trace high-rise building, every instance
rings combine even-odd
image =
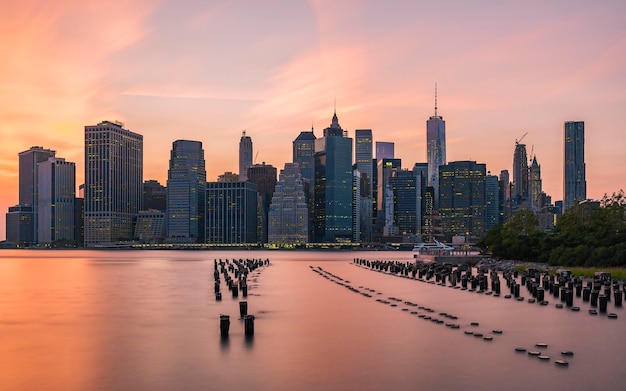
[[[393,196],[393,193],[390,182],[391,177],[398,171],[401,169],[401,159],[387,158],[378,159],[377,176],[378,179],[377,184],[378,187],[377,192],[377,204],[378,208],[376,226],[379,231],[385,227],[387,227],[387,231],[391,233],[390,228],[393,224],[393,205],[391,205],[387,202],[389,198],[388,195],[390,191]]]
[[[373,167],[372,163],[373,155],[373,142],[371,129],[357,129],[355,132],[355,158],[356,168],[360,174],[360,210],[359,214],[361,223],[359,229],[361,233],[360,241],[368,242],[372,242],[373,216],[372,210],[373,206],[372,200],[373,194]]]
[[[584,121],[567,121],[564,126],[564,211],[573,206],[576,202],[580,202],[586,199],[586,168],[584,156]]]
[[[420,233],[421,229],[421,198],[420,194],[421,188],[421,177],[417,177],[414,170],[397,170],[390,179],[390,186],[393,191],[393,198],[394,224],[397,228],[399,233],[405,235],[415,235]]]
[[[376,159],[379,161],[383,159],[392,159],[395,157],[394,152],[395,148],[395,144],[392,142],[381,142],[377,141],[375,144],[376,148]]]
[[[486,203],[485,208],[485,231],[488,231],[500,224],[500,189],[498,176],[488,174],[485,179],[485,199]]]
[[[268,214],[268,243],[282,245],[296,245],[308,243],[309,231],[309,213],[307,203],[304,183],[302,179],[298,163],[285,163],[284,169],[280,173],[279,180],[276,184],[272,198]]]
[[[108,244],[122,240],[130,240],[133,236],[133,217],[142,209],[143,195],[143,136],[126,129],[118,122],[105,121],[94,126],[85,126],[85,199],[84,223],[85,247],[93,246],[101,244]]]
[[[33,206],[27,205],[16,205],[9,208],[6,214],[6,240],[12,242],[21,247],[26,247],[31,245],[35,241],[33,236],[35,231],[33,227],[34,223],[33,210]]]
[[[515,205],[521,204],[529,198],[529,171],[526,145],[516,141],[516,142],[513,160],[513,175],[512,198]]]
[[[253,183],[256,185],[259,198],[258,213],[258,217],[257,221],[258,225],[257,236],[260,243],[267,243],[268,237],[268,212],[277,181],[277,172],[276,168],[263,162],[262,164],[256,164],[249,167],[247,176],[249,182]]]
[[[207,244],[246,244],[257,243],[257,216],[258,194],[255,183],[245,182],[207,182]]]
[[[445,123],[442,117],[437,114],[437,87],[435,84],[435,100],[434,115],[427,120],[427,153],[428,175],[428,180],[427,184],[429,187],[433,187],[435,194],[435,201],[438,202],[439,194],[439,167],[446,164],[446,146]]]
[[[167,236],[169,241],[180,243],[205,243],[206,189],[206,175],[204,153],[201,141],[178,140],[173,142],[168,172],[167,189]]]
[[[438,210],[444,237],[448,240],[455,235],[467,235],[471,238],[480,238],[485,232],[486,185],[486,164],[478,164],[474,161],[454,161],[440,167],[439,174],[440,193]]]
[[[299,165],[302,178],[308,180],[312,185],[314,181],[314,164],[315,142],[316,138],[312,127],[311,131],[302,131],[299,135],[293,142],[293,162]]]
[[[531,209],[535,212],[539,212],[546,205],[542,203],[542,195],[543,193],[542,188],[541,171],[540,166],[537,161],[536,156],[533,156],[530,168],[529,169],[529,185],[530,193]]]
[[[352,206],[353,210],[352,215],[352,242],[357,243],[361,242],[361,210],[362,206],[361,187],[362,181],[361,174],[357,168],[356,170],[356,165],[354,165],[353,173],[352,190]]]
[[[432,228],[432,212],[433,204],[428,205],[427,199],[428,165],[427,163],[414,163],[413,172],[416,182],[416,190],[418,194],[420,205],[417,217],[420,229],[416,233],[422,236],[421,240],[424,240],[424,235],[429,236],[432,232],[426,232],[425,227]],[[430,201],[432,201],[433,194],[431,194]]]
[[[38,186],[38,176],[37,171],[39,163],[47,161],[50,157],[54,157],[56,152],[39,146],[34,146],[27,150],[19,153],[19,205],[29,206],[32,207],[32,214],[33,242],[37,242],[38,238]]]
[[[75,235],[75,176],[75,163],[67,161],[62,158],[51,157],[47,161],[38,163],[38,240],[38,244],[50,244],[60,240],[74,241]]]
[[[243,130],[239,145],[239,181],[246,181],[247,179],[248,168],[253,164],[253,143],[251,137],[246,135],[247,134]]]
[[[162,185],[156,180],[148,180],[143,182],[143,199],[144,197],[143,206],[144,210],[158,210],[162,212],[165,212],[167,204],[166,203],[167,195],[166,191],[166,187]]]
[[[352,139],[344,136],[344,132],[340,125],[335,111],[330,127],[324,129],[324,137],[315,140],[315,186],[314,191],[315,217],[314,242],[343,242],[352,240],[352,217],[353,213],[352,196],[352,182],[353,178],[352,159]]]

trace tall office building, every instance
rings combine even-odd
[[[169,241],[180,243],[205,243],[206,189],[206,175],[204,153],[201,141],[175,140],[172,147],[168,173],[167,188],[167,236]]]
[[[75,163],[66,161],[62,158],[51,157],[47,161],[38,163],[38,240],[38,244],[50,244],[60,240],[74,241],[75,237]]]
[[[284,169],[280,173],[279,180],[276,184],[272,198],[268,214],[268,243],[282,245],[292,244],[296,245],[308,243],[309,231],[309,214],[306,197],[304,183],[302,179],[298,163],[285,163]]]
[[[435,84],[435,99],[434,116],[431,116],[427,121],[427,152],[428,174],[428,186],[433,187],[435,194],[435,202],[438,203],[439,193],[439,167],[446,164],[446,147],[445,122],[442,117],[437,114],[437,87]]]
[[[586,199],[586,167],[584,157],[584,121],[565,122],[564,130],[564,210],[566,210],[576,203]]]
[[[34,227],[33,206],[27,205],[16,205],[9,208],[6,214],[6,240],[12,242],[21,247],[25,247],[30,246],[35,241],[33,236],[35,231]]]
[[[438,209],[444,238],[449,241],[453,235],[468,235],[472,238],[479,238],[485,233],[486,183],[486,164],[478,164],[474,161],[455,161],[440,167],[439,173],[440,195],[440,204]]]
[[[146,210],[140,211],[136,217],[134,234],[134,238],[142,243],[160,243],[164,240],[165,212],[155,209]]]
[[[527,154],[526,149],[526,145],[516,141],[513,162],[513,175],[512,198],[513,202],[518,205],[527,200],[529,195],[529,171]]]
[[[32,208],[32,223],[33,232],[32,237],[34,242],[38,242],[38,222],[38,176],[37,172],[39,163],[47,161],[50,157],[54,157],[56,152],[39,146],[34,146],[27,150],[19,153],[19,205],[28,206]]]
[[[371,129],[357,129],[355,132],[355,158],[356,168],[360,174],[360,210],[359,214],[361,223],[359,229],[361,233],[360,241],[368,242],[372,242],[373,216],[372,210],[373,206],[372,200],[373,194],[373,167],[372,163],[373,155],[373,142]]]
[[[268,212],[277,181],[277,172],[276,168],[263,162],[262,164],[254,164],[248,168],[248,181],[256,185],[259,197],[258,202],[258,218],[257,222],[258,226],[257,235],[260,243],[267,243],[268,237]]]
[[[389,204],[389,192],[393,193],[390,182],[391,177],[398,171],[401,169],[401,159],[387,158],[378,159],[377,176],[378,179],[377,184],[377,208],[378,206],[376,227],[379,231],[385,227],[387,227],[387,232],[394,232],[390,231],[393,224],[393,196],[391,199],[391,204]]]
[[[257,216],[258,194],[255,184],[247,182],[207,182],[207,244],[246,244],[257,243]]]
[[[486,203],[485,208],[485,231],[488,231],[500,224],[500,189],[498,176],[487,173],[485,180],[485,199]]]
[[[393,159],[395,156],[395,144],[392,142],[378,142],[378,140],[375,144],[376,148],[376,159],[379,161],[383,159]]]
[[[314,164],[315,142],[316,137],[312,127],[311,131],[302,131],[299,135],[293,142],[293,156],[292,161],[299,164],[302,179],[308,180],[312,185],[314,181]]]
[[[361,178],[361,174],[355,165],[353,170],[352,187],[352,206],[353,210],[352,215],[352,242],[357,243],[361,242],[361,210],[362,206],[361,187],[362,182]]]
[[[245,131],[243,130],[239,145],[239,181],[246,181],[247,179],[248,168],[253,164],[253,145],[251,137],[247,136]]]
[[[537,157],[533,155],[531,165],[529,169],[529,189],[531,205],[531,209],[535,212],[539,212],[544,205],[542,201],[542,194],[546,194],[542,190],[541,170],[536,158]]]
[[[344,136],[344,132],[339,123],[335,111],[330,127],[324,129],[324,136],[315,140],[315,159],[314,236],[314,242],[340,242],[351,241],[353,236],[352,223],[353,206],[352,201],[352,182],[353,178],[352,159],[352,139]]]
[[[421,240],[425,240],[424,236],[428,236],[431,234],[430,229],[432,226],[432,203],[429,206],[427,200],[428,164],[426,163],[414,163],[413,171],[416,181],[417,192],[419,199],[420,205],[417,217],[419,225],[419,229],[416,233],[422,236]],[[426,232],[426,227],[428,227],[429,232]],[[430,197],[432,201],[432,194]]]
[[[397,228],[399,233],[405,235],[415,235],[420,233],[421,229],[421,198],[420,194],[421,188],[420,183],[421,177],[416,176],[415,170],[398,170],[390,179],[390,186],[393,191],[393,196],[394,224]]]
[[[143,195],[143,136],[126,129],[118,122],[105,121],[96,125],[90,126],[85,126],[85,176],[84,227],[85,247],[94,246],[100,244],[107,244],[123,240],[130,240],[133,236],[133,217],[142,209]]]
[[[166,187],[162,185],[156,180],[148,180],[143,182],[143,206],[144,210],[158,210],[162,212],[165,212],[167,206],[166,202],[167,196]]]

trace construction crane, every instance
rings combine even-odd
[[[515,141],[516,145],[519,145],[528,133],[527,131],[519,140],[516,139]]]

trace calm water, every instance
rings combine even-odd
[[[549,295],[547,307],[433,285],[367,270],[352,263],[353,257],[393,260],[411,260],[411,253],[387,252],[345,252],[81,251],[22,251],[4,250],[0,252],[0,389],[5,390],[422,390],[626,390],[626,312],[609,302],[609,312],[618,313],[619,319],[588,315],[589,304],[574,299],[581,312],[555,308],[556,299]],[[222,281],[223,302],[215,302],[213,291],[213,259],[269,258],[272,264],[249,276],[248,312],[256,316],[254,338],[245,339],[243,323],[239,320],[238,299],[233,299]],[[347,281],[354,287],[373,289],[371,299],[353,292],[314,273],[310,267],[319,267]],[[412,310],[448,321],[438,313],[444,312],[458,317],[459,330],[419,318]],[[231,315],[230,337],[224,342],[219,337],[219,314]],[[513,350],[518,346],[541,351],[551,358],[546,362]],[[574,351],[567,368],[556,366],[554,362],[563,350]],[[463,333],[469,330],[495,337],[491,342]],[[392,297],[402,299],[395,307],[375,301]],[[432,313],[403,304],[406,300],[433,309]],[[550,345],[545,349],[533,348],[538,341]],[[493,329],[503,329],[502,335],[492,334]]]

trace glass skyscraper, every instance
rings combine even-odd
[[[520,204],[528,198],[529,194],[529,173],[528,160],[526,148],[526,145],[516,142],[513,161],[513,176],[512,199],[516,204]]]
[[[335,112],[330,126],[324,130],[324,137],[315,140],[315,154],[314,223],[314,242],[348,242],[352,240],[353,233],[352,228],[353,206],[352,190],[353,186],[352,151],[352,139],[344,136],[344,131],[340,126]]]
[[[178,140],[173,142],[168,173],[166,202],[167,206],[167,236],[169,241],[180,243],[205,243],[206,175],[204,153],[201,141]]]
[[[564,129],[564,209],[566,210],[576,203],[586,199],[586,169],[584,157],[584,122],[580,121],[565,122]]]
[[[293,142],[293,154],[292,161],[299,164],[302,179],[307,179],[312,186],[314,179],[314,164],[315,142],[316,138],[312,128],[311,131],[302,131],[299,135]]]
[[[435,86],[435,102],[434,115],[427,120],[427,153],[428,175],[428,180],[427,185],[434,188],[436,202],[438,202],[439,192],[439,167],[446,164],[446,146],[445,123],[442,117],[437,114],[437,90]]]
[[[372,163],[373,153],[372,129],[357,129],[355,132],[355,158],[356,168],[360,174],[360,209],[359,213],[360,217],[360,223],[361,241],[372,242],[373,217],[373,204],[372,200],[373,194],[373,167]]]
[[[440,195],[439,215],[441,220],[441,226],[445,240],[450,240],[452,236],[468,234],[475,238],[481,237],[485,231],[486,185],[486,164],[478,164],[474,161],[455,161],[440,167],[439,173]]]
[[[50,244],[59,240],[74,241],[75,209],[75,163],[66,161],[61,158],[50,157],[47,161],[38,163],[38,244]]]
[[[207,244],[234,244],[257,243],[257,216],[258,194],[255,184],[248,182],[207,182]]]
[[[105,121],[96,125],[90,126],[85,126],[85,155],[84,241],[86,247],[102,244],[108,244],[123,240],[130,240],[133,236],[132,222],[135,215],[142,209],[143,197],[142,191],[143,183],[143,136],[126,129],[121,123]]]

